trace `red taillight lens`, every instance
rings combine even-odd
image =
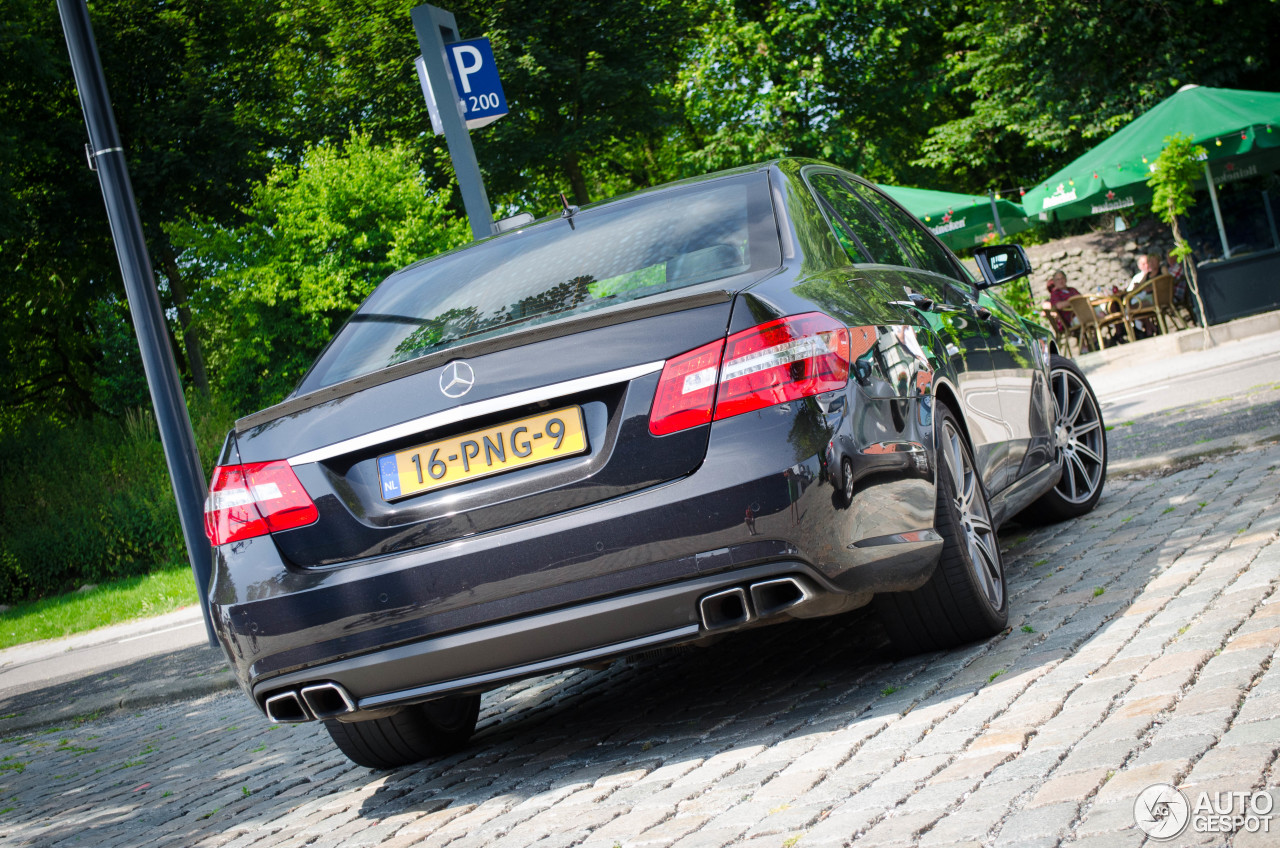
[[[664,368],[655,399],[649,430],[655,435],[663,435],[770,406],[845,387],[851,362],[849,332],[841,323],[821,313],[808,313],[772,321],[730,336],[726,343],[714,342],[668,361]]]
[[[286,460],[215,467],[205,508],[205,530],[212,543],[218,545],[310,524],[317,520],[319,512]]]
[[[720,387],[715,414],[717,420],[758,409],[841,388],[847,384],[850,362],[849,331],[834,319],[820,313],[807,313],[770,322],[731,336],[728,340],[720,377]]]
[[[725,341],[719,340],[669,360],[663,369],[650,418],[650,432],[655,435],[664,435],[711,422],[716,389],[717,377]]]

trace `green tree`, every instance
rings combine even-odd
[[[491,39],[511,114],[474,135],[478,156],[492,178],[491,193],[514,204],[549,212],[559,190],[580,204],[600,197],[588,180],[593,169],[610,169],[611,190],[639,188],[665,177],[652,172],[652,159],[629,152],[655,144],[680,117],[669,82],[682,62],[701,8],[695,0],[578,0],[550,5],[511,0],[497,0],[455,9],[464,35],[485,34]]]
[[[708,19],[701,29],[678,83],[685,105],[688,158],[701,172],[784,155],[810,156],[831,160],[878,180],[913,184],[927,181],[921,169],[913,164],[921,139],[929,127],[953,115],[957,107],[938,80],[945,57],[943,36],[956,13],[952,4],[935,2],[905,4],[891,0],[831,0],[746,3],[729,0],[711,0]],[[952,187],[934,180],[938,188]]]
[[[1275,51],[1269,47],[1268,34],[1280,28],[1280,6],[1272,0],[1065,0],[992,0],[965,6],[966,17],[945,35],[951,50],[944,82],[967,100],[964,112],[932,128],[920,161],[923,165],[964,175],[975,185],[1031,184],[1142,113],[1185,84],[1271,89],[1274,85]]]
[[[430,190],[412,153],[403,145],[378,146],[364,133],[352,133],[341,147],[325,142],[306,151],[299,165],[280,164],[253,192],[242,223],[230,226],[204,217],[167,227],[169,235],[181,249],[188,274],[199,283],[193,297],[197,324],[208,339],[210,368],[214,385],[235,399],[242,412],[280,400],[298,381],[329,338],[382,279],[398,268],[467,241],[466,223],[450,213],[447,193]]]
[[[119,363],[104,361],[104,346],[129,329],[116,310],[102,307],[123,303],[123,290],[97,179],[86,166],[84,145],[87,138],[55,5],[31,0],[1,0],[0,51],[6,58],[0,77],[0,154],[5,158],[0,174],[0,274],[5,284],[0,295],[0,336],[6,352],[0,367],[0,405],[8,418],[34,414],[79,417],[118,403],[108,397],[117,377],[101,378]],[[232,217],[248,186],[266,174],[273,139],[256,120],[255,104],[277,100],[279,82],[261,70],[269,65],[271,36],[265,0],[97,0],[90,12],[163,302],[173,318],[173,347],[191,378],[200,384],[200,344],[190,325],[185,282],[161,224],[187,214]]]
[[[1171,226],[1176,246],[1170,254],[1188,269],[1188,283],[1195,298],[1200,316],[1205,347],[1212,346],[1212,338],[1208,330],[1206,314],[1199,290],[1197,272],[1194,262],[1187,262],[1193,252],[1180,231],[1178,216],[1186,213],[1195,202],[1193,185],[1203,172],[1203,161],[1207,155],[1204,148],[1193,143],[1193,137],[1188,134],[1178,133],[1165,139],[1165,147],[1153,164],[1152,175],[1147,182],[1154,192],[1152,210],[1163,221]]]

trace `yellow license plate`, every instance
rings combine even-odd
[[[588,448],[581,408],[572,406],[419,446],[378,458],[378,466],[383,498],[391,500],[585,452]]]

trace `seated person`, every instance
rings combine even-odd
[[[1167,271],[1161,265],[1161,258],[1158,254],[1153,253],[1138,256],[1138,272],[1126,287],[1126,309],[1131,310],[1154,306],[1154,296],[1150,288],[1132,296],[1128,295]],[[1135,337],[1144,338],[1154,335],[1158,328],[1149,319],[1138,319],[1133,322]]]
[[[1156,254],[1143,254],[1137,258],[1138,271],[1125,288],[1126,292],[1134,290],[1162,273],[1160,257]]]
[[[1066,274],[1061,270],[1057,270],[1052,274],[1048,283],[1049,301],[1044,304],[1044,308],[1054,321],[1057,330],[1062,331],[1074,324],[1076,320],[1074,313],[1068,304],[1071,297],[1080,296],[1080,292],[1066,284]]]

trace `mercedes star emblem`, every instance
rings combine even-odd
[[[475,376],[471,367],[465,361],[454,361],[445,367],[441,373],[439,380],[442,393],[450,398],[458,398],[464,395],[471,389],[475,382]]]

